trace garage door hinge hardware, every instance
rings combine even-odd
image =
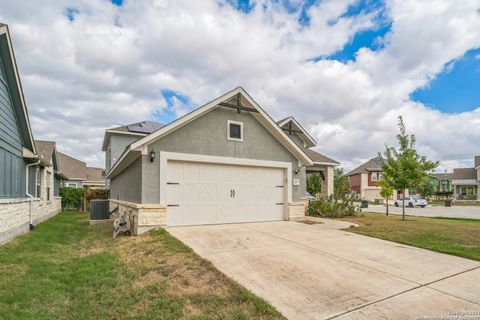
[[[283,205],[285,203],[276,203],[276,205]]]
[[[179,185],[179,183],[177,182],[167,182],[167,185]]]
[[[167,207],[179,207],[179,204],[169,204],[171,205],[167,205]]]
[[[281,185],[279,185],[275,187],[279,188],[283,188],[285,186]]]

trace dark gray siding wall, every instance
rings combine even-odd
[[[139,157],[127,168],[118,175],[111,180],[110,187],[110,198],[119,200],[132,202],[137,203],[142,203],[142,196],[141,192],[142,188],[141,182],[142,176],[142,159],[143,158]]]
[[[252,159],[288,162],[292,162],[292,168],[293,179],[305,179],[304,175],[300,173],[295,175],[293,171],[298,167],[298,160],[251,115],[245,112],[239,114],[234,110],[223,108],[218,108],[150,145],[148,152],[155,150],[156,152],[163,151],[209,155],[213,156],[234,157]],[[148,156],[143,156],[142,167],[143,192],[142,197],[143,203],[159,203],[159,161],[150,162]],[[243,122],[244,142],[236,142],[227,140],[227,120]],[[292,201],[299,201],[305,190],[305,184],[302,180],[300,186],[292,186]]]
[[[1,60],[0,58],[0,198],[6,198],[25,197],[25,165],[22,157],[23,153],[23,146],[14,111],[13,106]]]

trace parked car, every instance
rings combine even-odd
[[[421,208],[425,208],[427,206],[427,202],[425,199],[419,198],[410,197],[406,197],[404,198],[405,204],[405,206],[411,207],[420,206]],[[403,198],[402,198],[395,201],[394,204],[395,207],[399,207],[402,206]]]
[[[312,195],[308,192],[305,192],[305,196],[304,197],[308,199],[309,203],[311,203],[316,200],[316,197]]]

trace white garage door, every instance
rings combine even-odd
[[[284,204],[284,169],[257,167],[175,161],[168,161],[167,168],[167,222],[168,226],[233,223],[261,221],[283,220]]]

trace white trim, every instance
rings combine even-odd
[[[313,162],[314,165],[320,165],[333,166],[333,167],[341,165],[339,163],[329,162]]]
[[[244,127],[243,122],[234,121],[230,120],[227,120],[227,140],[231,141],[242,142],[243,142],[244,132]],[[239,125],[240,127],[240,138],[232,138],[230,135],[230,125],[232,124]]]
[[[308,142],[311,144],[304,147],[312,147],[316,146],[317,142],[316,141],[301,125],[293,116],[290,116],[278,124],[280,128],[286,124],[291,121],[302,131],[308,141],[304,141],[305,145]]]
[[[268,167],[277,168],[282,168],[286,170],[285,193],[284,197],[286,196],[287,201],[284,205],[286,208],[286,205],[292,203],[292,164],[288,162],[271,161],[251,159],[227,157],[210,156],[195,154],[190,154],[169,152],[161,151],[159,156],[160,176],[159,186],[160,188],[160,205],[166,205],[167,177],[167,166],[169,160],[209,163],[226,164],[242,166]]]
[[[113,134],[119,134],[136,136],[140,136],[144,137],[148,135],[147,133],[128,132],[122,131],[117,131],[113,129],[109,129],[105,130],[104,138],[102,144],[102,151],[106,151],[107,144],[107,140],[110,135]]]
[[[16,60],[13,50],[13,47],[8,26],[9,25],[0,25],[0,34],[6,34],[7,43],[11,61],[12,64],[17,87],[19,91],[20,100],[25,118],[25,121],[28,129],[29,135],[30,140],[32,145],[32,151],[35,155],[37,153],[29,119],[28,111],[27,108],[24,96],[23,89],[18,72]]]

